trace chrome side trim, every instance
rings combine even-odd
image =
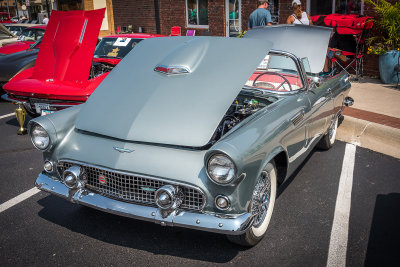
[[[46,174],[40,173],[35,183],[36,187],[41,190],[51,193],[70,200],[71,202],[87,206],[110,213],[131,218],[153,222],[163,225],[173,226],[177,226],[205,231],[213,232],[222,234],[239,235],[243,233],[252,226],[253,218],[250,213],[245,213],[232,216],[220,216],[215,213],[194,213],[186,211],[176,210],[163,219],[162,210],[157,208],[127,203],[107,198],[100,195],[83,190],[69,191],[66,186],[59,181],[53,179]]]
[[[203,204],[200,208],[200,212],[205,207],[207,200],[204,191],[200,188],[196,186],[184,183],[172,181],[171,180],[154,177],[146,175],[139,174],[128,172],[119,171],[114,169],[107,168],[102,166],[95,165],[77,161],[73,160],[67,160],[61,159],[56,162],[57,175],[58,174],[61,179],[62,175],[58,171],[58,167],[59,163],[64,162],[68,162],[74,164],[101,169],[107,171],[116,173],[124,175],[135,176],[160,181],[174,185],[182,186],[191,188],[197,190],[201,193],[203,200]]]

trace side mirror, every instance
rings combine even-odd
[[[313,86],[318,87],[321,85],[321,78],[316,76],[314,76],[310,78],[310,87],[312,88]]]

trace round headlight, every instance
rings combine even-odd
[[[231,182],[234,177],[236,172],[234,163],[233,162],[230,158],[222,154],[214,154],[209,160],[207,166],[207,171],[211,179],[218,183],[225,184]]]
[[[44,128],[38,124],[35,124],[32,129],[30,134],[32,142],[36,148],[40,150],[44,150],[49,147],[50,142],[50,138],[48,134]]]

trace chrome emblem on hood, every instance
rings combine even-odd
[[[134,151],[134,150],[127,149],[118,147],[113,147],[114,149],[115,150],[121,153],[130,153]]]

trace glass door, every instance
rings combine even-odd
[[[226,36],[231,37],[235,37],[240,33],[241,29],[241,0],[226,0]]]

